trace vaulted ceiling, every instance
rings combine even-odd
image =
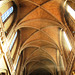
[[[73,25],[68,24],[69,21],[68,18],[66,22],[67,15],[66,17],[66,19],[64,15],[67,13],[65,13],[65,9],[63,7],[64,0],[58,0],[60,1],[56,0],[15,0],[15,4],[16,3],[18,8],[17,17],[17,21],[16,30],[19,30],[20,32],[20,38],[19,43],[20,41],[20,45],[19,49],[20,47],[19,55],[22,52],[23,55],[22,62],[23,67],[22,65],[23,71],[25,67],[26,70],[26,73],[29,74],[30,74],[34,71],[38,69],[41,69],[42,68],[46,70],[52,74],[53,75],[57,74],[58,68],[59,66],[60,68],[60,70],[63,71],[63,68],[60,67],[63,66],[61,59],[60,60],[59,55],[61,58],[61,50],[63,49],[62,46],[63,46],[62,43],[62,39],[63,31],[61,29],[65,30],[66,29],[69,27],[72,27],[71,32],[74,31],[74,22]],[[58,65],[62,64],[61,65],[61,66]],[[64,75],[64,74],[65,73],[61,74]],[[61,61],[60,63],[58,62]]]

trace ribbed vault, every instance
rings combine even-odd
[[[36,70],[40,69],[44,69],[48,71],[49,73],[53,75],[57,75],[59,74],[60,75],[62,70],[62,68],[59,63],[59,57],[62,53],[61,54],[62,46],[61,48],[62,43],[61,45],[62,32],[61,29],[65,29],[67,27],[64,24],[65,20],[64,22],[64,18],[63,16],[64,12],[62,8],[61,7],[63,6],[61,6],[63,2],[62,0],[59,0],[59,3],[58,0],[17,0],[18,2],[17,6],[18,8],[18,13],[17,24],[15,28],[16,32],[18,29],[20,32],[20,38],[19,43],[20,41],[19,50],[19,55],[22,52],[23,57],[22,58],[20,73],[20,75],[22,75],[24,70],[26,71],[24,71],[25,73],[24,74],[29,75],[30,74]],[[58,74],[56,73],[58,72]],[[64,75],[63,73],[62,75]]]

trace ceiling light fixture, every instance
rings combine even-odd
[[[64,33],[64,37],[70,50],[71,52],[72,48],[69,41],[65,32]]]

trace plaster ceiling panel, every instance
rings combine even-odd
[[[47,35],[55,41],[58,46],[59,46],[59,35],[60,37],[59,33],[59,29],[57,27],[51,26],[49,27],[47,27],[42,30],[45,31]]]
[[[20,9],[19,11],[20,13],[19,14],[20,15],[20,19],[19,20],[23,19],[25,17],[26,19],[24,19],[25,21],[27,18],[28,17],[28,20],[30,20],[31,17],[32,17],[32,19],[35,18],[35,15],[37,15],[37,18],[38,18],[38,12],[39,14],[44,14],[45,11],[46,11],[46,14],[41,16],[47,16],[43,18],[46,18],[47,17],[48,19],[50,19],[49,17],[48,14],[50,14],[51,15],[51,17],[53,17],[54,16],[55,18],[53,20],[55,20],[58,21],[59,20],[60,21],[62,22],[62,19],[61,19],[61,10],[63,9],[60,7],[61,4],[60,4],[61,0],[59,1],[58,0],[18,0]],[[38,7],[44,10],[44,11],[42,11],[40,9],[37,9]],[[42,18],[42,17],[39,17],[39,18]],[[58,5],[56,6],[56,4]],[[34,12],[36,12],[35,14]],[[55,19],[58,19],[58,20]],[[40,5],[41,4],[41,6]],[[43,8],[43,7],[45,7]],[[53,10],[53,9],[55,9]],[[30,15],[30,14],[32,14]],[[52,15],[54,15],[52,16]],[[37,10],[36,9],[37,9]],[[34,12],[33,12],[34,11]],[[52,15],[51,15],[52,14]],[[28,16],[27,15],[28,15]],[[27,17],[26,16],[27,16]],[[51,19],[52,19],[52,18]]]
[[[59,2],[55,0],[51,1],[48,1],[50,2],[46,3],[43,5],[41,6],[43,7],[49,12],[53,15],[56,17],[54,18],[57,18],[61,23],[62,21],[62,20],[61,16],[62,18],[61,14],[61,10],[63,10],[61,7]]]
[[[30,53],[30,58],[29,59],[32,59],[40,56],[41,54],[41,52],[38,48],[36,51],[31,54]],[[40,58],[38,59],[39,60],[40,60]],[[28,56],[26,57],[28,58]],[[36,60],[37,60],[37,59],[36,59]]]
[[[44,48],[49,47],[47,48],[52,48],[56,49],[58,47],[52,43],[51,43],[44,41],[38,40],[36,41],[31,42],[33,43],[28,44],[27,48],[28,47],[33,47]]]
[[[38,56],[38,60],[42,59],[40,58],[43,57],[48,58],[49,56],[49,60],[56,62],[53,57],[50,56],[52,55],[48,55],[50,54],[42,49],[39,49],[37,50],[32,54],[28,60],[30,61],[35,59],[36,61]]]
[[[49,48],[58,49],[58,47],[56,45],[52,44],[48,43],[50,44],[47,44],[41,47],[44,48]]]
[[[35,63],[33,62],[31,65],[27,65],[27,67],[29,67],[28,71],[33,71],[39,68],[43,68],[47,70],[50,72],[50,71],[53,72],[54,69],[54,66],[53,63],[50,61],[49,60],[45,60],[41,62],[35,62]],[[33,63],[34,63],[34,64]],[[34,65],[34,66],[33,66]]]
[[[46,68],[37,68],[37,69],[31,72],[30,75],[34,75],[32,74],[37,75],[35,74],[42,75],[51,75],[53,73],[49,72]]]
[[[30,56],[38,50],[40,49],[36,47],[28,47],[30,48],[26,48],[22,51],[24,51],[24,55],[26,56],[23,57],[27,59],[33,56]],[[43,48],[41,46],[41,50],[42,49],[46,52],[48,52],[48,54],[52,56],[56,62],[56,49],[54,49],[50,47],[46,48],[48,47]],[[38,43],[38,42],[37,41],[37,43]]]
[[[27,1],[23,1],[25,2],[21,2],[19,5],[19,17],[20,15],[19,20],[20,20],[24,18],[24,17],[36,8],[38,6],[36,6],[31,3]]]
[[[26,21],[20,21],[16,27],[17,30],[21,28],[26,28],[24,27],[33,28],[37,30],[42,29],[48,26],[56,26],[61,27],[61,23],[60,25],[59,22],[56,22],[52,20],[47,19],[43,18],[45,19],[34,19]]]
[[[49,67],[44,64],[43,64],[40,62],[35,62],[37,63],[33,64],[33,68],[31,65],[28,71],[30,73],[34,71],[35,70],[40,68],[45,69],[50,72],[51,70],[51,73],[53,69],[49,69]]]
[[[20,23],[19,24],[16,28],[20,29],[21,28],[25,27],[34,28],[38,30],[48,26],[51,25],[57,25],[58,27],[58,23],[51,20],[43,19],[35,19],[33,20],[27,21]]]
[[[27,48],[23,50],[24,54],[23,58],[24,56],[24,59],[28,60],[27,59],[31,57],[31,55],[39,48],[34,47],[31,47]]]
[[[21,34],[20,35],[21,41],[20,41],[22,45],[33,33],[37,30],[30,28],[21,28],[20,31]]]
[[[56,52],[58,51],[56,49],[50,48],[44,48],[45,51],[49,53],[48,54],[52,57],[53,57],[54,61],[57,62],[57,56],[56,58],[57,54]]]
[[[37,8],[31,12],[26,15],[20,22],[20,23],[23,22],[34,19],[45,19],[52,20],[58,22],[56,18],[55,20],[55,16],[54,18],[51,14],[39,7]]]
[[[37,31],[39,32],[34,33],[30,38],[28,38],[22,46],[26,46],[24,45],[29,44],[35,41],[36,41],[36,42],[40,40],[50,42],[48,43],[52,42],[50,43],[55,43],[50,37],[43,32]]]
[[[43,4],[51,0],[30,0],[32,1],[38,4],[38,5]]]

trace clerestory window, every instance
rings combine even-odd
[[[19,60],[20,56],[18,56],[17,63],[14,68],[14,70],[16,70]]]
[[[67,10],[71,16],[75,19],[75,12],[68,4],[67,6]]]
[[[2,22],[5,22],[8,17],[12,14],[14,9],[13,10],[13,6],[12,6],[0,17],[2,18]]]
[[[64,33],[64,37],[68,46],[70,51],[72,50],[72,48],[67,36],[65,32],[62,33]]]
[[[10,52],[12,48],[17,37],[17,32],[16,32],[14,37],[9,47]]]

